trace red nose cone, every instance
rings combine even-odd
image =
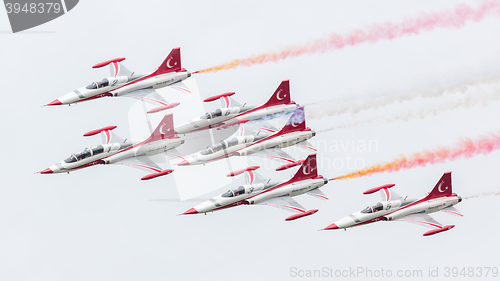
[[[332,224],[328,226],[325,228],[323,229],[325,230],[329,230],[338,229],[338,226],[336,224],[332,223]]]
[[[193,208],[192,208],[187,211],[182,214],[196,214],[199,212]]]
[[[47,106],[59,105],[63,105],[62,104],[58,99],[55,99],[55,100],[47,104]]]
[[[191,164],[188,162],[188,161],[184,160],[177,165],[179,166],[186,166]]]
[[[54,172],[49,168],[46,169],[40,172],[42,174],[50,174]]]

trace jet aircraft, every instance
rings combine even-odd
[[[91,148],[86,148],[81,152],[72,154],[66,159],[55,164],[40,172],[41,174],[64,173],[99,164],[111,164],[119,162],[132,167],[144,169],[155,172],[140,178],[146,180],[169,174],[174,171],[171,169],[163,170],[148,157],[162,153],[168,150],[179,146],[185,142],[175,134],[172,114],[166,114],[149,138],[145,140],[135,144],[123,140],[111,131],[117,126],[109,126],[87,132],[83,136],[92,136],[101,133],[105,143]]]
[[[292,178],[288,180],[280,182],[273,182],[267,181],[254,172],[260,166],[253,166],[232,172],[227,176],[234,176],[245,173],[246,184],[237,188],[229,190],[221,195],[208,200],[184,212],[183,215],[211,212],[241,205],[248,205],[261,204],[284,209],[295,213],[284,220],[289,221],[314,214],[318,211],[317,209],[307,210],[294,200],[292,197],[306,193],[323,200],[329,199],[318,189],[329,182],[322,175],[318,175],[317,168],[316,154],[310,154]]]
[[[204,102],[214,101],[220,99],[225,107],[217,109],[212,112],[208,112],[202,116],[188,121],[175,128],[177,134],[186,134],[192,132],[216,128],[225,128],[234,125],[238,125],[253,120],[277,114],[282,114],[291,112],[298,106],[295,102],[291,101],[290,92],[289,80],[284,80],[271,97],[265,104],[258,106],[250,106],[240,105],[230,97],[235,94],[234,92],[226,93],[210,97],[204,100]]]
[[[257,153],[260,156],[283,160],[290,158],[287,154],[283,152],[280,148],[291,146],[300,143],[312,150],[317,151],[306,141],[315,136],[315,132],[306,126],[305,122],[304,107],[298,107],[291,116],[287,123],[281,130],[263,129],[256,134],[250,135],[244,135],[243,125],[240,125],[239,136],[226,139],[195,154],[186,157],[177,165],[182,166],[203,164],[234,156],[243,156]]]
[[[388,184],[374,188],[365,191],[364,194],[370,194],[380,190],[383,201],[341,219],[323,229],[326,230],[343,229],[371,223],[379,221],[392,221],[399,220],[419,224],[433,229],[422,234],[425,236],[433,235],[451,229],[455,225],[449,225],[443,226],[427,214],[442,211],[459,216],[464,216],[452,207],[462,201],[461,197],[452,192],[451,172],[446,172],[441,178],[432,191],[425,197],[418,199],[410,199],[404,198],[389,189],[395,184]]]
[[[76,103],[103,97],[113,97],[126,95],[159,105],[148,112],[149,113],[157,112],[177,106],[180,103],[167,103],[159,94],[149,97],[145,97],[154,93],[154,89],[170,86],[185,91],[190,92],[180,82],[190,77],[190,72],[181,67],[180,48],[174,48],[157,70],[150,73],[138,74],[127,69],[120,63],[126,58],[118,58],[99,63],[93,66],[93,68],[99,68],[110,64],[110,77],[105,78],[98,82],[94,82],[85,87],[80,88],[69,93],[47,104],[47,106],[63,105]]]

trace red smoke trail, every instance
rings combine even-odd
[[[390,40],[402,37],[408,35],[418,34],[424,31],[431,31],[437,28],[459,28],[468,22],[472,21],[476,22],[481,20],[490,14],[495,14],[500,15],[500,2],[496,1],[488,1],[483,3],[475,9],[465,4],[459,4],[454,9],[441,12],[424,13],[417,17],[406,20],[399,23],[392,23],[390,22],[373,24],[364,30],[355,30],[343,35],[337,34],[331,34],[328,38],[316,40],[310,43],[288,47],[279,51],[256,55],[243,59],[236,59],[227,63],[197,71],[197,73],[206,73],[235,68],[239,66],[251,66],[255,64],[260,64],[268,62],[277,62],[286,58],[334,50],[369,42],[373,43],[382,40]]]
[[[450,160],[450,161],[462,158],[470,158],[480,154],[488,154],[495,150],[500,149],[500,134],[489,134],[491,135],[481,137],[475,140],[465,139],[461,141],[453,147],[449,148],[440,148],[430,151],[426,151],[408,156],[402,155],[397,159],[387,163],[377,164],[365,169],[342,176],[334,178],[331,180],[342,179],[348,179],[371,175],[375,173],[388,172],[393,172],[402,169],[409,169],[426,165],[440,163]]]

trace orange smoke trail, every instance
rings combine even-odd
[[[198,71],[195,73],[204,73],[213,72],[235,68],[241,66],[250,66],[270,62],[276,62],[291,57],[296,57],[307,54],[321,53],[332,50],[341,49],[347,46],[352,46],[368,42],[373,43],[382,40],[390,40],[402,37],[406,35],[418,34],[424,31],[431,31],[437,28],[459,28],[469,21],[479,21],[488,15],[495,13],[500,16],[500,2],[496,1],[488,1],[482,3],[476,10],[465,4],[459,4],[454,9],[441,12],[425,13],[417,17],[406,20],[397,24],[389,22],[373,24],[364,30],[355,30],[344,35],[332,34],[327,39],[319,39],[307,44],[291,46],[276,52],[271,52],[253,56],[243,59],[235,59],[226,63]]]
[[[375,173],[388,172],[393,172],[402,169],[409,169],[430,164],[442,163],[449,160],[451,161],[460,158],[470,158],[480,154],[488,154],[495,150],[500,149],[500,134],[490,134],[490,135],[480,137],[474,141],[470,139],[465,139],[459,142],[456,146],[449,148],[439,148],[432,151],[425,151],[420,153],[416,153],[409,156],[402,155],[397,159],[387,163],[377,164],[365,169],[342,176],[334,178],[331,180],[355,178],[365,176],[369,176]]]

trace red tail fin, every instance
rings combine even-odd
[[[299,181],[307,179],[310,179],[318,176],[317,169],[317,167],[316,154],[310,154],[304,161],[301,166],[293,177],[290,181]]]
[[[166,114],[155,130],[150,137],[150,141],[154,141],[164,139],[170,138],[176,135],[174,128],[173,117],[173,113],[168,113],[170,114]]]
[[[180,70],[181,68],[180,48],[174,48],[159,67],[156,71],[156,74],[160,74],[172,72]]]
[[[296,109],[280,132],[282,134],[284,134],[296,131],[300,131],[306,129],[305,118],[304,106],[303,106],[296,108]]]
[[[451,171],[443,174],[443,175],[434,188],[429,194],[426,198],[427,199],[431,199],[448,196],[452,194],[452,193],[452,192]]]
[[[275,105],[286,104],[291,102],[289,80],[283,80],[280,85],[276,90],[269,100],[266,102],[265,106],[271,106]]]

